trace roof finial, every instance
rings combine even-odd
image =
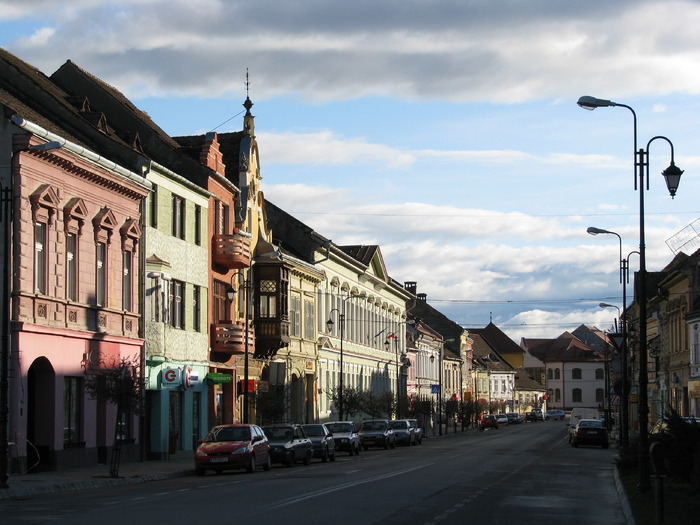
[[[250,109],[252,108],[253,104],[249,97],[249,91],[250,85],[248,69],[247,67],[246,72],[246,80],[245,84],[246,88],[246,99],[244,103],[245,104],[243,104],[247,111],[246,115],[250,115]]]

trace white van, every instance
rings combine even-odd
[[[599,410],[596,408],[573,408],[571,411],[570,420],[568,424],[569,428],[568,439],[569,443],[571,443],[572,436],[575,430],[576,426],[581,419],[594,419],[599,420],[600,418]]]

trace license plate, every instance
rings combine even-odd
[[[216,458],[210,458],[210,463],[223,463],[228,461],[228,458],[224,457],[218,457]]]
[[[586,432],[588,433],[586,434],[592,435],[596,435],[598,431],[590,430]]]

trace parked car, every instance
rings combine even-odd
[[[488,428],[493,428],[498,429],[498,421],[495,415],[491,414],[484,414],[481,419],[479,423],[479,431],[482,431]]]
[[[516,424],[521,423],[523,422],[522,418],[520,414],[516,412],[508,412],[510,413],[506,413],[506,416],[509,424]]]
[[[335,444],[332,431],[331,433],[325,424],[307,424],[302,426],[304,432],[311,441],[313,445],[313,457],[320,458],[322,462],[335,461]]]
[[[369,446],[375,446],[382,447],[386,449],[395,447],[395,435],[391,428],[388,420],[375,419],[373,420],[366,420],[361,423],[358,432],[364,450],[368,450]]]
[[[408,446],[415,445],[415,436],[414,431],[407,420],[390,420],[390,426],[394,433],[395,439],[395,443],[398,445],[402,444]]]
[[[357,455],[360,453],[361,445],[361,441],[354,422],[350,421],[340,421],[338,422],[326,423],[326,427],[332,432],[336,451],[348,451],[350,455]]]
[[[311,441],[306,435],[301,425],[292,424],[286,425],[264,426],[263,430],[270,443],[271,462],[276,463],[281,463],[287,466],[291,466],[297,462],[301,462],[305,465],[309,465],[313,452],[313,446]]]
[[[534,409],[532,410],[526,414],[526,422],[535,422],[544,421],[544,417],[543,413],[541,409]]]
[[[557,409],[551,409],[546,412],[544,416],[545,420],[564,420],[566,416],[566,414],[563,410]]]
[[[509,423],[507,416],[503,413],[498,413],[500,414],[495,414],[496,420],[497,420],[499,425],[503,425],[507,426]]]
[[[576,425],[572,434],[570,442],[573,447],[577,447],[580,445],[599,445],[603,448],[609,448],[609,440],[607,431],[604,426],[602,421],[598,419],[581,419]]]
[[[222,425],[213,427],[204,439],[197,442],[194,458],[196,476],[203,476],[206,470],[212,470],[220,474],[223,470],[244,468],[249,472],[254,472],[257,466],[261,466],[265,471],[270,470],[271,462],[270,445],[267,438],[261,428],[256,425],[236,424],[232,425]]]
[[[656,440],[666,435],[674,435],[674,429],[682,428],[681,421],[689,425],[695,425],[700,426],[700,418],[694,417],[670,416],[672,417],[663,417],[656,421],[649,433],[650,439]]]
[[[415,441],[418,445],[422,444],[423,435],[423,431],[422,426],[420,426],[417,419],[407,419],[407,420],[413,429],[415,437]]]

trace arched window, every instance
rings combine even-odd
[[[572,390],[572,402],[577,403],[583,402],[582,401],[582,390],[578,388],[576,388]]]
[[[547,378],[548,380],[552,380],[553,378],[553,368],[552,370],[551,368],[547,370]]]
[[[601,388],[597,388],[595,392],[595,398],[597,403],[603,403],[604,401],[604,389]]]
[[[582,379],[582,372],[580,368],[573,368],[572,371],[572,379]]]
[[[600,368],[595,370],[595,379],[599,380],[603,380],[604,378],[604,369],[602,368]]]
[[[560,378],[560,369],[558,368],[556,368],[554,372],[554,378],[555,380],[559,380]]]
[[[561,400],[561,392],[559,388],[555,389],[555,400],[556,402],[560,402]]]

